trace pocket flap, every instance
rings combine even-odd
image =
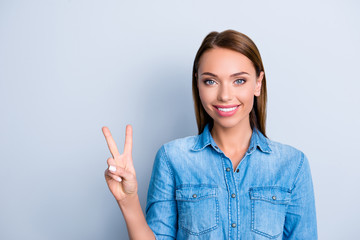
[[[249,189],[250,194],[250,198],[254,200],[261,200],[271,202],[277,204],[288,204],[291,198],[291,192],[288,190],[284,188],[278,187],[254,187]]]
[[[194,201],[212,197],[216,196],[216,187],[200,186],[197,187],[193,185],[193,186],[186,187],[182,187],[182,188],[176,190],[176,200],[190,201]]]

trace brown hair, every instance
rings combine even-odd
[[[254,42],[247,36],[239,32],[232,30],[227,30],[222,32],[212,32],[207,35],[203,41],[196,55],[193,66],[192,81],[192,88],[196,118],[199,135],[203,132],[205,125],[209,123],[211,125],[213,124],[213,120],[206,112],[201,103],[198,86],[197,85],[197,75],[200,58],[205,51],[217,47],[224,48],[236,51],[244,55],[251,60],[255,68],[257,78],[264,69],[260,54]],[[254,100],[253,107],[250,113],[250,125],[252,129],[255,127],[266,137],[266,111],[267,95],[265,71],[262,81],[262,85],[260,95],[259,97],[254,96]]]

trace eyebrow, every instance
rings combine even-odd
[[[231,77],[235,77],[241,75],[245,75],[243,74],[249,75],[249,73],[245,72],[237,72],[239,73],[235,73],[229,76]],[[214,77],[218,78],[216,77],[219,77],[215,74],[209,72],[205,72],[200,75],[208,75]]]

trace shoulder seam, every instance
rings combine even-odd
[[[304,154],[305,153],[301,152],[301,160],[299,165],[295,174],[295,178],[291,187],[290,191],[292,191],[293,190],[295,186],[295,182],[296,182],[299,176],[301,168],[302,168],[304,161]]]
[[[166,165],[172,177],[174,178],[173,172],[172,171],[169,165],[168,156],[167,152],[166,151],[165,146],[161,147],[163,148],[163,153],[164,151],[165,159],[164,157]]]

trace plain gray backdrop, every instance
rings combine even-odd
[[[261,52],[267,76],[268,94],[267,134],[271,139],[297,147],[307,155],[310,162],[315,190],[318,221],[319,239],[331,240],[342,239],[355,239],[359,234],[359,151],[359,103],[360,5],[358,1],[189,1],[51,0],[0,0],[0,239],[8,240],[17,239],[51,240],[70,239],[127,239],[127,231],[121,212],[107,187],[103,174],[107,166],[106,161],[110,154],[101,131],[101,126],[109,126],[121,151],[123,147],[125,124],[132,123],[134,130],[133,157],[139,185],[139,193],[143,210],[146,203],[146,195],[155,153],[162,144],[172,139],[197,134],[191,91],[191,75],[193,59],[202,40],[210,31],[232,29],[245,33],[254,40]]]

